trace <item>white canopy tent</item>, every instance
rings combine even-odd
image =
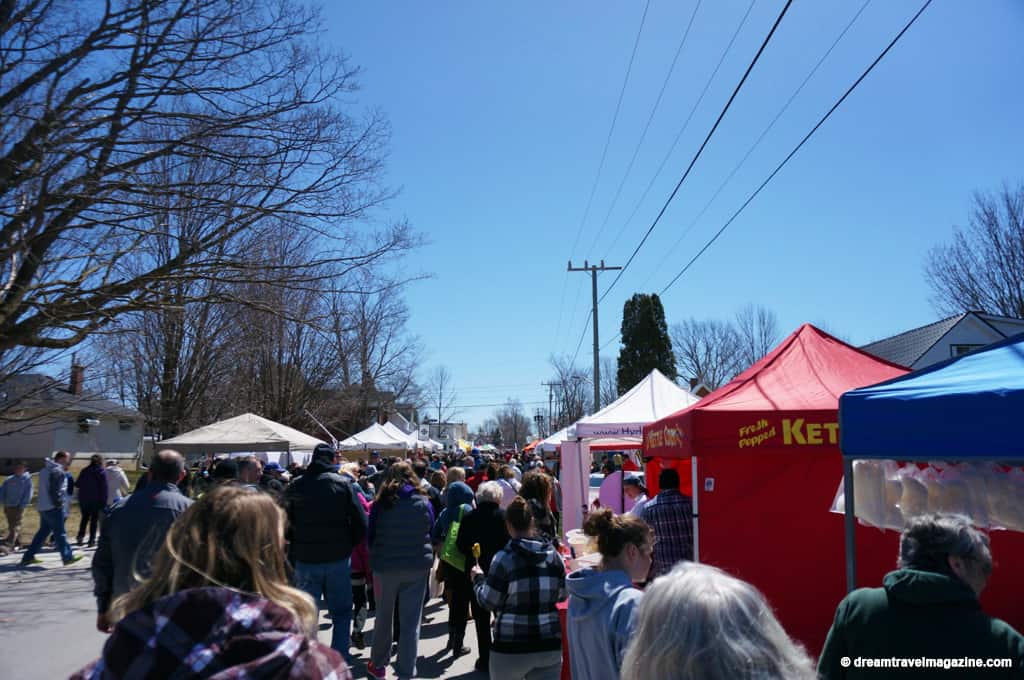
[[[339,443],[339,449],[346,451],[369,450],[393,450],[408,451],[412,446],[408,437],[389,422],[384,427],[378,423],[374,423],[366,429],[347,438]]]
[[[563,494],[563,531],[581,528],[589,500],[589,474],[592,449],[616,450],[642,448],[642,426],[653,422],[694,404],[700,399],[655,369],[641,381],[618,399],[594,414],[583,418],[567,431],[567,437],[561,444],[560,480]]]
[[[590,441],[591,450],[625,450],[640,447],[641,439],[626,437],[600,437]],[[574,441],[576,437],[574,426],[569,426],[555,433],[542,441],[535,449],[550,453],[558,451],[565,440]]]
[[[156,443],[158,448],[172,448],[184,454],[234,454],[263,453],[268,455],[262,457],[280,462],[283,456],[288,456],[286,462],[307,462],[316,446],[325,442],[295,429],[251,413],[241,415],[214,423]],[[270,453],[284,454],[274,456]]]
[[[389,421],[382,426],[385,431],[397,438],[405,438],[409,443],[411,449],[420,449],[430,451],[436,451],[444,449],[443,445],[429,438],[424,440],[419,439],[419,433],[416,431],[409,433],[403,432],[400,428]]]

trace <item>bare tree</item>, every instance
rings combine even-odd
[[[973,198],[973,208],[966,228],[956,228],[952,243],[935,246],[927,255],[924,274],[933,294],[933,303],[940,312],[953,315],[968,310],[984,311],[1016,318],[1024,318],[1024,182],[1014,187],[1006,185],[996,194],[976,192]]]
[[[501,427],[496,417],[489,417],[484,420],[481,425],[478,432],[473,438],[473,441],[482,440],[491,444],[497,447],[501,447],[503,443],[503,436]]]
[[[501,436],[500,445],[509,448],[517,447],[521,449],[529,440],[531,433],[531,420],[524,412],[521,402],[517,399],[510,399],[496,412],[495,417]]]
[[[589,370],[572,364],[570,357],[566,356],[559,357],[552,355],[549,360],[555,372],[554,378],[550,381],[555,385],[555,398],[558,409],[550,429],[554,432],[577,421],[589,412],[592,406],[592,382]]]
[[[253,410],[270,419],[296,427],[310,426],[305,410],[317,411],[328,387],[337,376],[339,361],[327,323],[328,317],[324,297],[317,291],[289,287],[269,282],[251,284],[238,293],[246,299],[260,300],[258,308],[240,303],[235,311],[238,327],[245,331],[238,334],[231,350],[231,364],[241,369],[232,381],[233,410],[237,412]],[[288,261],[299,257],[299,253],[283,253],[279,244],[267,244],[267,251],[280,260]]]
[[[778,344],[781,339],[779,331],[777,318],[774,312],[762,306],[751,303],[747,305],[736,314],[736,329],[738,337],[738,342],[740,370],[745,369],[762,358]]]
[[[439,365],[429,374],[426,384],[426,397],[429,408],[436,414],[438,423],[450,422],[459,412],[455,406],[458,396],[454,389],[453,378],[447,367]]]
[[[712,320],[699,321],[694,318],[671,326],[671,338],[680,374],[702,383],[712,390],[716,389],[727,382],[743,369],[741,339],[737,330],[727,322]]]
[[[272,268],[287,272],[292,285],[319,283],[318,277],[364,266],[411,245],[408,226],[396,224],[367,239],[358,238],[354,223],[391,194],[379,184],[388,127],[379,113],[355,117],[338,108],[355,89],[357,72],[342,57],[323,52],[318,45],[319,15],[292,0],[132,0],[72,3],[14,0],[0,4],[0,238],[0,359],[16,347],[69,348],[127,313],[164,307],[168,285],[193,279],[248,281]],[[334,264],[333,270],[271,262],[254,264],[246,248],[251,238],[272,229],[318,239],[317,264]]]
[[[600,357],[601,366],[600,389],[601,403],[605,406],[609,405],[620,397],[617,381],[617,360],[612,357]]]
[[[352,274],[347,291],[332,293],[330,297],[330,323],[335,355],[339,362],[339,374],[335,383],[338,392],[332,397],[333,403],[327,407],[328,418],[346,432],[353,432],[366,426],[372,406],[386,393],[391,401],[409,403],[419,409],[429,402],[416,379],[417,369],[422,360],[423,348],[421,339],[408,331],[409,310],[402,296],[404,282],[380,275],[371,267]]]

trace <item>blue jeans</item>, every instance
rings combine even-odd
[[[71,548],[67,541],[65,530],[65,516],[62,508],[56,508],[40,512],[40,527],[34,537],[30,546],[21,559],[25,562],[30,561],[38,552],[49,534],[53,532],[55,545],[65,563],[71,560],[73,556]]]
[[[396,601],[401,633],[398,645],[397,674],[400,680],[411,678],[415,675],[422,614],[430,571],[423,569],[375,572],[374,579],[379,583],[380,593],[377,603],[371,652],[371,659],[375,666],[383,668],[388,665],[393,637],[393,622]]]
[[[322,594],[326,601],[333,625],[331,647],[340,653],[350,665],[353,660],[349,650],[350,642],[350,630],[353,603],[351,581],[350,558],[334,562],[320,563],[295,562],[295,576],[296,586],[309,594],[318,607]]]

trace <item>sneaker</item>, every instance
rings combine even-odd
[[[24,559],[20,562],[20,566],[24,566],[39,565],[43,564],[43,560],[36,558],[30,559]]]
[[[360,632],[354,632],[351,637],[351,641],[353,646],[357,649],[361,650],[365,648],[365,640],[364,633]]]
[[[482,659],[478,659],[474,665],[474,669],[480,672],[489,673],[489,662],[486,662]]]
[[[459,646],[461,647],[451,649],[453,657],[458,657],[466,655],[471,652],[470,648],[465,646]]]
[[[65,567],[66,566],[74,564],[84,559],[84,555],[76,555],[64,562]]]
[[[375,665],[371,659],[367,666],[367,671],[371,678],[375,678],[379,680],[386,678],[386,668],[381,668]]]

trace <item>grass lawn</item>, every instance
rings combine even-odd
[[[38,474],[33,474],[32,479],[35,492],[32,503],[25,513],[23,517],[21,543],[23,547],[27,547],[40,526],[40,516],[36,508],[38,483]],[[73,543],[76,538],[81,519],[81,514],[77,502],[72,501],[70,513],[65,523],[65,528],[69,541]],[[141,472],[133,470],[125,470],[131,489],[133,489]],[[4,519],[1,539],[7,534],[8,528]],[[72,473],[77,478],[77,471],[73,469]],[[1,484],[7,477],[0,477]]]

